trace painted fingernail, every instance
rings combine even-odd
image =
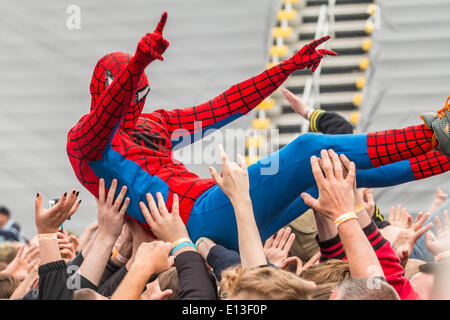
[[[67,192],[65,192],[63,196],[66,197],[67,196]]]
[[[39,197],[39,193],[38,192],[36,197]]]
[[[80,192],[79,190],[76,194],[76,196],[78,196]]]

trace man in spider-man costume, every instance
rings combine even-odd
[[[146,97],[150,89],[144,70],[154,60],[163,60],[162,56],[169,44],[161,35],[168,16],[164,13],[155,31],[144,36],[139,42],[134,56],[123,53],[111,53],[100,59],[95,68],[91,83],[91,110],[69,131],[67,146],[69,158],[78,180],[97,198],[99,178],[104,178],[108,188],[114,178],[118,180],[118,193],[122,185],[127,186],[127,195],[131,200],[126,215],[148,227],[139,207],[139,202],[144,200],[147,193],[161,192],[170,211],[174,192],[180,197],[180,214],[187,227],[193,241],[203,235],[233,249],[238,249],[237,232],[233,209],[229,200],[212,179],[202,179],[173,159],[173,150],[182,135],[221,127],[250,111],[280,86],[293,71],[307,68],[316,69],[324,55],[337,55],[332,51],[316,48],[330,37],[324,37],[305,46],[291,58],[249,79],[235,85],[211,100],[197,106],[167,111],[162,109],[149,113],[142,113]],[[448,108],[440,111],[437,116],[427,116],[425,125],[365,134],[331,136],[327,135],[307,134],[301,136],[282,149],[249,167],[250,190],[255,216],[263,241],[308,209],[299,195],[305,191],[314,196],[317,192],[309,160],[312,155],[319,155],[321,149],[333,148],[337,153],[345,153],[358,167],[358,186],[375,187],[388,186],[424,178],[445,172],[450,168],[449,158],[438,151],[432,151],[437,144],[431,123],[442,120],[442,114],[447,115]],[[272,161],[279,161],[279,171],[272,175],[261,175],[261,168],[270,167]],[[447,146],[440,134],[436,133],[440,147]]]

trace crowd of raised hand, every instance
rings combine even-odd
[[[239,252],[231,250],[209,238],[201,237],[193,242],[179,213],[178,196],[174,195],[171,213],[167,208],[162,193],[146,194],[146,201],[138,203],[148,227],[125,216],[130,200],[126,195],[127,189],[116,190],[118,184],[115,179],[107,192],[104,179],[100,179],[97,206],[97,221],[87,226],[80,237],[59,228],[69,217],[75,218],[80,202],[77,189],[64,193],[54,207],[45,210],[42,205],[42,195],[38,193],[35,200],[35,222],[37,233],[29,242],[17,234],[18,226],[9,219],[9,213],[3,206],[0,211],[0,235],[13,238],[0,243],[0,298],[32,300],[94,300],[101,299],[184,300],[253,299],[276,300],[321,300],[332,299],[409,300],[450,299],[450,220],[448,216],[449,200],[444,192],[437,189],[435,198],[429,208],[412,217],[404,206],[391,208],[385,219],[381,213],[380,206],[375,203],[372,189],[357,189],[355,166],[344,154],[337,155],[333,150],[322,150],[319,157],[311,157],[311,167],[318,189],[318,198],[306,193],[300,194],[304,201],[312,210],[307,221],[308,212],[279,231],[263,243],[254,216],[247,167],[243,158],[238,155],[238,163],[230,162],[223,147],[219,146],[218,151],[222,160],[221,174],[210,166],[211,175],[233,206],[237,228]],[[350,126],[340,115],[328,113],[326,117],[326,133],[348,133]],[[308,119],[313,112],[287,90],[282,90],[298,114]],[[314,231],[307,236],[295,228],[304,225]],[[300,253],[296,247],[309,248]]]
[[[223,148],[218,146],[223,164],[221,174],[210,166],[211,175],[233,205],[238,232],[239,252],[230,250],[203,236],[193,243],[178,210],[178,196],[174,197],[171,213],[167,210],[162,194],[147,194],[146,201],[139,205],[151,231],[124,216],[131,199],[125,198],[126,186],[115,196],[118,181],[114,180],[107,193],[104,180],[100,179],[97,219],[95,223],[88,226],[80,237],[60,230],[60,226],[77,211],[80,201],[76,190],[64,193],[54,207],[45,210],[42,205],[42,195],[38,192],[35,202],[35,220],[37,235],[27,243],[2,243],[3,269],[0,274],[0,293],[2,299],[73,299],[77,300],[106,299],[188,300],[193,299],[215,300],[220,299],[287,299],[291,300],[326,299],[450,299],[450,222],[447,209],[440,214],[440,208],[448,207],[447,195],[438,190],[434,201],[426,213],[419,213],[414,220],[402,205],[391,209],[387,220],[379,229],[374,217],[379,207],[374,203],[372,190],[357,190],[355,179],[355,165],[344,155],[338,155],[332,150],[322,150],[320,157],[311,156],[311,166],[319,191],[317,199],[306,193],[301,195],[306,204],[313,209],[317,231],[318,251],[306,262],[289,252],[296,238],[290,227],[282,228],[263,244],[254,218],[246,163],[241,156],[238,163],[230,162]],[[420,259],[420,255],[432,257],[431,261],[426,258]]]

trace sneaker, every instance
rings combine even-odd
[[[428,129],[433,129],[434,133],[432,139],[432,149],[440,151],[443,154],[450,157],[450,106],[449,102],[450,100],[450,96],[446,100],[446,105],[436,113],[425,113],[420,115],[421,119],[424,121],[425,125]]]

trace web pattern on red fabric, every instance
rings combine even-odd
[[[374,132],[367,134],[367,143],[368,153],[372,164],[376,167],[407,159],[424,154],[431,150],[431,138],[434,132],[430,129],[428,129],[423,125],[418,125],[414,126],[410,126],[402,129],[397,129]]]
[[[432,151],[427,153],[410,159],[410,163],[415,179],[418,180],[446,172],[450,170],[450,162],[449,157],[442,154],[438,151]]]

